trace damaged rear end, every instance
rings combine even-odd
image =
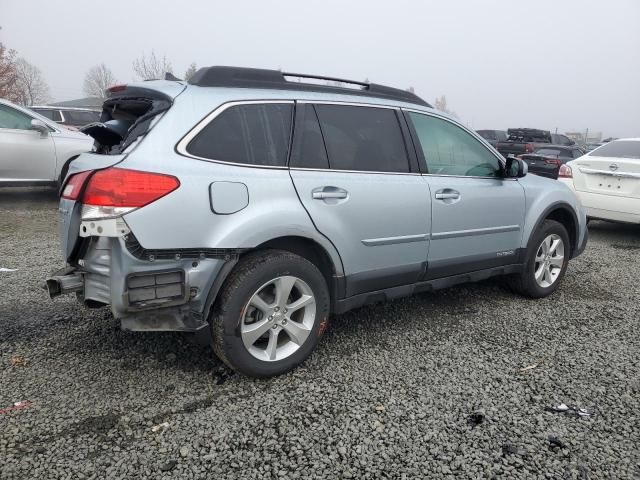
[[[125,160],[172,106],[173,99],[183,91],[184,85],[178,82],[153,81],[141,86],[119,86],[111,89],[110,96],[105,102],[100,122],[83,127],[83,131],[95,139],[94,152],[81,155],[72,162],[60,192],[59,220],[62,251],[67,265],[47,279],[47,288],[51,298],[74,292],[87,307],[110,306],[114,316],[120,320],[125,330],[172,330],[197,331],[207,325],[185,305],[195,294],[189,286],[186,269],[194,266],[194,260],[177,258],[166,259],[142,258],[141,248],[126,221],[127,214],[157,201],[181,187],[179,179],[172,175],[126,168]]]

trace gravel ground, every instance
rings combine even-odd
[[[204,347],[192,344],[185,335],[124,333],[106,310],[84,310],[70,297],[51,301],[40,287],[46,275],[60,266],[54,196],[49,192],[9,190],[0,193],[0,267],[19,269],[0,274],[0,410],[24,399],[32,402],[22,409],[0,412],[0,479],[97,478],[291,478],[640,478],[640,227],[593,222],[585,254],[571,263],[562,288],[552,298],[534,301],[514,296],[492,281],[364,308],[335,318],[314,355],[302,367],[282,377],[259,381],[232,374]],[[547,412],[544,408],[565,402],[594,410],[592,418]]]

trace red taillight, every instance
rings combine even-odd
[[[107,91],[113,93],[123,91],[127,89],[127,85],[125,84],[117,84],[119,85],[114,85],[107,88]]]
[[[544,164],[560,165],[562,164],[561,160],[560,160],[556,158],[545,158],[544,162],[546,163]]]
[[[168,194],[180,186],[179,180],[175,177],[168,175],[118,168],[110,168],[103,170],[97,171],[90,179],[82,197],[82,203],[86,205],[113,207],[142,207]]]
[[[565,164],[564,164],[560,166],[560,167],[558,175],[559,178],[572,178],[572,171],[571,167]]]
[[[67,182],[62,192],[62,198],[72,200],[77,200],[87,179],[93,172],[93,170],[89,170],[76,174],[72,175]]]
[[[526,153],[530,153],[534,151],[534,145],[530,143],[528,143],[524,145],[525,151]]]

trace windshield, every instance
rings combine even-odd
[[[626,158],[640,159],[640,141],[634,141],[630,140],[626,141],[622,140],[623,141],[614,141],[606,144],[594,150],[589,153],[590,156]]]

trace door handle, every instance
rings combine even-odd
[[[347,191],[333,187],[325,187],[322,189],[317,189],[312,192],[312,198],[321,200],[328,199],[346,199],[348,195]]]
[[[440,200],[451,199],[459,199],[460,197],[460,193],[454,190],[447,189],[445,190],[441,190],[436,192],[435,194],[435,198]]]

